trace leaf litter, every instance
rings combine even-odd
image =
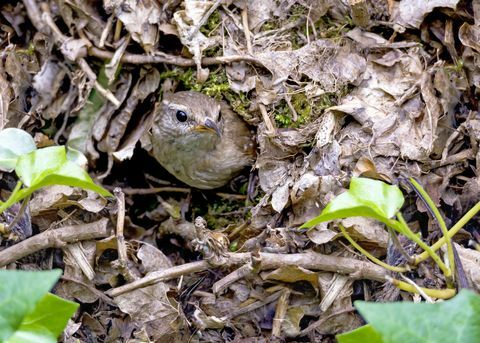
[[[38,135],[37,145],[67,144],[88,156],[89,171],[111,190],[119,188],[115,202],[90,193],[61,186],[49,186],[34,194],[18,231],[29,233],[15,237],[2,231],[1,248],[14,250],[16,241],[54,230],[93,224],[106,217],[117,234],[85,236],[84,240],[42,251],[42,245],[28,256],[9,263],[14,269],[63,267],[64,275],[55,290],[58,295],[84,304],[68,325],[60,341],[225,342],[267,341],[271,335],[289,341],[322,341],[360,326],[361,318],[352,310],[352,299],[413,299],[408,293],[391,289],[385,279],[386,271],[364,259],[347,246],[335,224],[320,224],[305,232],[298,227],[319,214],[329,201],[346,189],[352,176],[364,176],[400,185],[405,177],[416,177],[426,189],[450,225],[478,201],[479,150],[478,89],[480,85],[479,53],[480,11],[476,2],[452,0],[424,1],[239,0],[233,1],[129,1],[26,0],[1,3],[0,128],[19,127]],[[188,188],[161,169],[149,154],[150,145],[147,132],[163,90],[197,90],[226,102],[255,129],[259,153],[254,167],[223,189],[207,192]],[[374,256],[395,263],[395,250],[385,227],[369,219],[349,218],[341,221],[349,234]],[[471,223],[454,239],[469,287],[478,290],[479,234]],[[432,242],[440,235],[422,202],[404,188],[406,220]],[[427,264],[428,270],[410,275],[418,285],[445,285],[434,264]],[[3,198],[12,188],[11,177],[5,172],[1,180]],[[6,214],[0,220],[8,223],[16,214]]]

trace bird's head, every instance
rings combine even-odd
[[[182,137],[188,140],[194,140],[200,138],[204,140],[215,141],[221,136],[222,125],[221,121],[220,110],[221,106],[217,101],[201,93],[186,91],[179,92],[165,95],[161,105],[161,114],[156,118],[154,127],[156,127],[165,134],[173,138],[177,138]]]

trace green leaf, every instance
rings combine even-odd
[[[37,304],[53,286],[61,274],[61,270],[55,270],[38,272],[2,270],[0,272],[0,341],[5,342],[21,325],[25,317],[34,310]]]
[[[52,185],[62,185],[73,186],[94,191],[104,196],[112,196],[109,192],[102,187],[95,184],[85,170],[73,162],[68,160],[65,147],[63,146],[53,146],[34,151],[19,158],[15,170],[20,179],[27,187],[17,193],[17,201],[27,196],[40,188]]]
[[[10,172],[14,170],[19,156],[30,152],[36,150],[36,146],[32,136],[23,130],[15,128],[7,128],[0,131],[0,170],[3,171]]]
[[[360,216],[373,218],[383,222],[388,225],[396,225],[396,221],[391,219],[400,209],[404,201],[403,194],[397,186],[389,185],[381,181],[364,178],[352,178],[349,190],[341,194],[331,201],[324,209],[319,216],[305,223],[301,228],[310,228],[322,222],[348,217]]]
[[[57,342],[57,337],[61,334],[69,319],[75,312],[79,306],[79,304],[61,298],[48,292],[37,304],[37,305],[24,319],[17,331],[8,339],[7,343],[18,343]]]
[[[480,337],[480,296],[470,291],[462,290],[457,296],[449,300],[432,304],[426,303],[399,302],[395,303],[387,303],[355,302],[355,306],[358,310],[385,342],[392,343],[421,343],[425,342],[448,343],[459,343],[478,342]]]
[[[371,343],[382,343],[384,342],[378,332],[370,325],[365,325],[349,332],[337,335],[336,338],[338,343],[362,343],[366,342]]]

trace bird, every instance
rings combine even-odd
[[[168,172],[184,183],[192,187],[205,190],[219,188],[225,185],[242,171],[245,167],[250,166],[255,162],[256,152],[256,146],[253,133],[248,126],[227,104],[202,93],[194,91],[179,91],[174,93],[165,93],[153,120],[150,139],[152,143],[152,155]]]

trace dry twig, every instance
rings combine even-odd
[[[49,248],[61,248],[68,244],[84,240],[90,240],[98,238],[103,238],[108,236],[110,231],[108,227],[108,219],[104,218],[95,222],[79,225],[67,226],[57,229],[45,231],[21,242],[0,252],[0,266],[4,266],[17,260],[41,250]]]

